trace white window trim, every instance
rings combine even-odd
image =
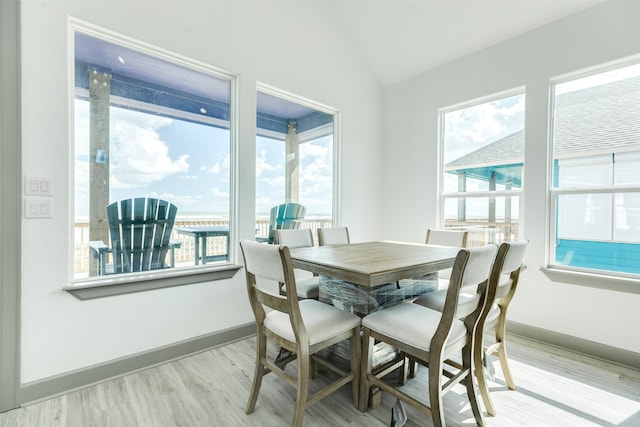
[[[334,226],[341,226],[341,215],[342,169],[342,140],[341,135],[342,126],[341,122],[342,118],[342,114],[338,109],[325,105],[277,88],[271,85],[257,81],[256,86],[256,92],[261,92],[295,103],[302,105],[333,116],[333,157],[332,162],[333,174],[332,221]],[[305,142],[314,138],[316,138],[314,130],[303,133]],[[261,131],[263,137],[271,137],[270,134]],[[282,139],[280,135],[272,137],[274,139]],[[316,130],[321,133],[326,127]]]
[[[613,186],[585,189],[557,189],[553,187],[554,172],[553,133],[555,122],[555,87],[560,84],[636,64],[640,59],[639,55],[591,67],[576,72],[569,73],[549,79],[549,118],[548,139],[549,143],[547,176],[548,214],[546,253],[546,266],[540,269],[552,282],[557,282],[606,290],[636,294],[640,294],[640,276],[599,270],[590,270],[559,265],[555,264],[556,218],[556,196],[564,194],[580,194],[640,192],[640,187],[620,186]],[[593,155],[601,154],[595,149]],[[564,158],[569,156],[559,156],[558,159]],[[621,148],[620,152],[629,151]]]
[[[229,121],[230,143],[230,162],[232,166],[230,173],[229,240],[234,243],[234,236],[238,236],[237,199],[237,190],[239,173],[238,150],[238,76],[216,67],[158,48],[75,18],[69,17],[68,38],[72,46],[69,57],[68,77],[69,97],[68,103],[70,122],[70,148],[69,153],[71,160],[69,199],[73,206],[75,179],[73,169],[74,150],[73,145],[75,140],[73,114],[76,95],[75,90],[74,35],[77,31],[134,49],[230,82],[230,116]],[[68,250],[69,267],[68,272],[68,284],[62,288],[81,300],[97,298],[183,285],[227,279],[232,277],[242,266],[233,263],[237,257],[236,244],[229,244],[229,262],[176,269],[158,270],[141,273],[132,273],[96,278],[74,279],[73,263],[74,253],[74,240],[70,239]],[[74,230],[74,213],[69,211],[70,230]],[[204,121],[203,117],[197,116],[200,121]]]
[[[445,210],[445,200],[453,198],[492,197],[517,196],[519,201],[519,212],[523,213],[524,201],[524,194],[522,190],[524,187],[524,172],[522,176],[522,183],[521,188],[507,191],[503,190],[489,191],[476,191],[467,193],[455,192],[444,192],[444,139],[445,135],[444,128],[444,117],[447,113],[500,99],[522,94],[526,96],[526,86],[521,86],[507,90],[438,109],[438,116],[437,155],[438,161],[437,170],[438,206],[436,217],[436,222],[440,227],[444,227],[445,219],[444,208]],[[519,235],[522,235],[523,229],[523,221],[519,219],[518,228]],[[523,172],[524,170],[524,158],[523,160]]]

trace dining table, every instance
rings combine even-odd
[[[319,275],[319,300],[363,317],[370,313],[438,289],[437,271],[452,267],[460,248],[393,241],[374,241],[337,245],[290,248],[291,259],[294,268],[309,271]],[[389,372],[404,363],[404,358],[400,356],[394,348],[384,343],[375,345],[372,353],[373,369],[379,372],[384,370]],[[349,355],[348,342],[337,344],[333,353],[347,362]],[[372,388],[370,398],[370,407],[377,407],[380,402],[380,391]]]
[[[298,248],[290,248],[293,267],[320,275],[320,299],[351,311],[363,316],[371,312],[430,291],[433,286],[437,286],[437,279],[433,281],[436,271],[452,267],[459,248],[394,241],[376,241],[372,242]],[[420,280],[428,277],[432,280]]]

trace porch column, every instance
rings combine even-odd
[[[505,242],[508,237],[509,241],[513,236],[513,232],[511,224],[512,222],[511,214],[511,210],[512,196],[506,196],[505,199]],[[512,188],[512,179],[508,178],[505,184],[505,190],[509,192]]]
[[[111,76],[105,73],[101,73],[90,69],[89,76],[90,113],[89,117],[90,125],[90,151],[89,214],[89,240],[103,240],[108,246],[108,221],[106,213],[106,207],[109,201],[109,126],[110,82]],[[97,272],[97,262],[90,262],[90,276],[95,276]]]
[[[496,202],[495,197],[489,197],[489,207],[488,220],[489,224],[495,224],[496,218]],[[496,191],[496,183],[497,179],[495,171],[491,171],[491,176],[489,182],[489,191]]]
[[[299,202],[299,137],[297,133],[296,122],[291,120],[288,125],[288,133],[285,140],[285,202]]]
[[[458,198],[458,222],[466,222],[466,198]],[[458,192],[462,193],[466,192],[466,172],[458,172],[457,177],[458,175]]]

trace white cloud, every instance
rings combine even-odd
[[[181,155],[175,160],[170,157],[167,145],[160,138],[156,130],[171,123],[171,119],[161,117],[139,114],[113,109],[114,113],[112,118],[111,135],[110,169],[111,185],[115,188],[124,188],[144,186],[148,185],[155,181],[160,181],[171,175],[187,172],[189,168],[189,155]]]
[[[445,114],[445,162],[449,162],[519,130],[524,127],[524,117],[525,99],[524,94],[510,97],[465,108],[451,112]]]
[[[256,157],[256,177],[259,178],[264,171],[271,171],[280,169],[279,165],[273,165],[267,162],[267,150],[261,150]]]

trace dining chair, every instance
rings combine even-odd
[[[428,229],[427,231],[425,244],[463,248],[467,247],[468,231],[462,230],[438,229]]]
[[[371,387],[376,386],[431,417],[435,426],[445,426],[442,396],[458,383],[464,382],[476,423],[484,426],[484,419],[479,407],[472,374],[473,359],[472,348],[473,338],[483,302],[492,264],[497,252],[496,245],[488,245],[479,248],[461,249],[456,256],[443,310],[441,312],[416,304],[399,304],[370,314],[362,319],[363,341],[360,386],[360,409],[364,411],[367,406],[367,399]],[[429,368],[428,383],[429,406],[398,388],[398,381],[386,381],[387,371],[372,373],[372,353],[374,343],[379,341],[391,345],[408,357]],[[475,286],[479,291],[463,304],[458,304],[461,287]],[[460,353],[463,362],[451,368],[444,363]],[[443,374],[450,379],[443,383]]]
[[[290,248],[307,247],[314,246],[312,231],[309,229],[282,229],[278,230],[274,230],[274,240],[276,244],[286,246]],[[303,276],[308,273],[295,268],[295,270],[298,298],[307,299],[305,298],[319,299],[319,278],[317,275],[309,276]],[[280,283],[279,287],[281,294],[286,293],[286,288],[284,283]]]
[[[263,244],[245,239],[240,242],[244,262],[249,300],[255,318],[257,330],[256,339],[256,363],[252,387],[245,411],[248,415],[254,411],[263,377],[272,372],[289,384],[296,388],[296,403],[292,422],[292,426],[301,426],[306,409],[351,381],[354,406],[358,407],[359,365],[361,348],[360,331],[361,319],[357,316],[312,299],[299,300],[296,296],[296,282],[289,247]],[[320,358],[316,353],[346,339],[350,339],[350,371],[347,372],[329,360]],[[297,360],[297,376],[289,374],[267,358],[267,345],[269,341],[292,352],[291,360]],[[310,374],[310,359],[336,373],[339,377],[323,387],[309,396]],[[276,294],[258,285],[258,280],[283,282],[290,291],[285,295]]]
[[[331,227],[329,228],[318,228],[317,231],[319,247],[320,246],[343,244],[350,244],[350,239],[348,229],[347,227]]]
[[[431,245],[445,246],[450,247],[467,248],[468,231],[462,230],[438,229],[428,229],[426,236],[425,243]],[[442,288],[446,287],[451,274],[451,268],[440,270],[431,277],[439,279],[439,287]]]
[[[489,356],[497,353],[508,386],[511,390],[515,390],[515,384],[508,363],[506,351],[506,315],[507,309],[515,293],[523,263],[524,255],[528,245],[527,240],[512,242],[505,242],[500,245],[492,271],[485,304],[479,317],[474,339],[474,361],[475,371],[481,396],[489,415],[495,416],[495,407],[490,396],[487,380],[487,374],[484,368],[490,363]],[[423,295],[414,301],[414,303],[439,311],[443,310],[446,297],[446,290],[441,290],[432,293]],[[488,346],[484,346],[484,332],[493,327],[495,328],[495,342]],[[471,291],[461,293],[460,300],[464,300]]]

